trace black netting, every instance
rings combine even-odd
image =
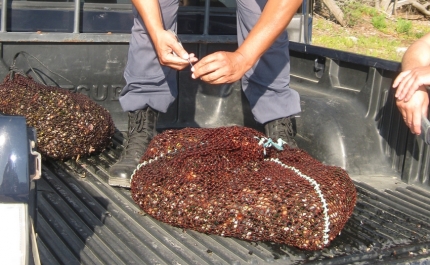
[[[303,150],[286,148],[281,151],[268,146],[268,141],[262,133],[249,128],[233,126],[213,129],[189,128],[178,130],[168,130],[156,136],[150,144],[132,178],[131,188],[133,199],[146,213],[163,222],[176,226],[210,234],[229,236],[252,241],[269,241],[286,244],[309,250],[321,249],[338,235],[352,213],[356,200],[356,191],[353,183],[345,171],[338,167],[325,165],[314,159]]]
[[[18,73],[14,73],[7,76],[0,85],[0,112],[11,115],[20,115],[25,116],[28,125],[35,128],[37,133],[37,141],[38,149],[42,155],[56,159],[64,159],[86,155],[104,150],[111,141],[115,129],[113,121],[108,111],[83,94],[73,93],[58,87],[47,86],[34,81],[31,77]]]

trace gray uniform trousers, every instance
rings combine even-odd
[[[126,84],[121,92],[119,100],[124,111],[134,111],[149,106],[161,112],[166,112],[169,106],[175,99],[177,95],[177,85],[176,70],[160,65],[150,37],[147,33],[141,17],[133,6],[134,18],[126,68],[124,74]],[[250,70],[242,77],[242,88],[250,104],[255,120],[263,124],[269,121],[299,113],[300,109],[299,93],[289,87],[290,77],[290,60],[288,47],[289,43],[286,30]],[[242,43],[259,18],[267,0],[237,0],[237,33],[239,46]],[[159,0],[165,29],[176,30],[176,24],[178,5],[178,0]]]

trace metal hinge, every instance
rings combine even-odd
[[[40,179],[41,175],[41,161],[42,161],[40,153],[36,151],[36,145],[35,141],[31,140],[30,143],[30,152],[31,154],[34,158],[35,159],[34,164],[34,172],[32,175],[30,172],[30,180],[35,180]]]

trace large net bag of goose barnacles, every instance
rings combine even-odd
[[[273,142],[258,131],[248,128],[234,126],[209,129],[189,128],[178,130],[168,130],[154,137],[133,175],[131,185],[132,197],[143,211],[156,219],[174,226],[206,233],[232,237],[252,241],[270,241],[289,245],[308,250],[317,250],[325,247],[339,234],[352,213],[356,200],[356,191],[353,183],[345,171],[338,167],[325,165],[314,159],[303,150],[290,148],[281,142]]]
[[[67,90],[58,87],[48,86],[35,81],[33,78],[17,71],[12,70],[0,85],[0,112],[11,115],[21,115],[25,117],[28,125],[35,128],[37,133],[37,141],[38,149],[43,156],[55,159],[61,159],[76,158],[96,152],[103,151],[110,143],[115,129],[113,121],[108,111],[83,94],[73,93]]]

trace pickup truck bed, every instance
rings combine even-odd
[[[38,243],[42,264],[355,264],[430,264],[430,193],[419,186],[406,184],[396,175],[375,175],[351,174],[358,191],[358,200],[354,213],[342,232],[327,249],[319,251],[302,251],[292,247],[266,242],[253,243],[230,238],[203,234],[166,225],[145,215],[132,200],[128,189],[110,187],[107,183],[107,169],[119,158],[122,147],[123,137],[122,132],[116,131],[112,146],[99,155],[63,162],[44,160],[42,179],[37,182],[37,225]],[[297,88],[303,95],[304,105],[308,100],[307,93]]]
[[[107,4],[102,1],[67,2],[2,1],[1,23],[0,42],[0,77],[6,76],[17,52],[25,51],[39,60],[19,58],[14,66],[44,80],[47,84],[58,85],[73,92],[85,94],[110,111],[118,130],[112,145],[103,153],[74,161],[60,161],[44,160],[42,178],[37,181],[37,212],[35,221],[38,246],[42,264],[388,264],[430,264],[430,148],[419,138],[409,133],[396,108],[391,85],[400,68],[398,63],[310,45],[313,1],[305,1],[290,25],[291,85],[300,93],[302,110],[297,122],[297,141],[299,146],[324,163],[345,168],[356,183],[358,199],[354,213],[340,235],[326,249],[319,251],[302,251],[288,246],[263,242],[253,243],[175,228],[159,222],[144,214],[132,201],[129,190],[110,187],[106,181],[108,169],[120,157],[123,141],[122,132],[127,129],[127,116],[120,107],[118,97],[124,85],[123,72],[126,64],[132,21],[131,5],[129,1],[117,0],[118,4]],[[211,127],[240,125],[261,129],[254,121],[248,103],[241,90],[239,81],[231,85],[213,86],[191,80],[189,68],[178,73],[178,97],[166,113],[160,117],[158,129],[193,127]],[[237,47],[235,32],[235,8],[210,8],[211,0],[205,0],[205,7],[183,7],[178,14],[178,32],[186,50],[195,53],[198,58],[219,50],[234,51]]]
[[[367,66],[373,62],[367,60],[365,65],[355,66],[350,61],[358,62],[361,56],[316,48],[318,56],[311,55],[313,46],[292,44],[292,86],[301,94],[303,111],[298,121],[298,142],[300,146],[322,161],[345,167],[356,184],[358,195],[357,205],[351,218],[340,235],[327,248],[320,251],[302,251],[295,248],[268,242],[248,242],[235,239],[203,234],[166,225],[145,215],[132,200],[128,189],[110,187],[106,182],[108,169],[119,157],[122,149],[123,135],[119,130],[115,135],[112,146],[99,155],[62,162],[48,160],[44,161],[42,179],[37,182],[37,224],[38,246],[43,264],[406,264],[430,264],[430,192],[424,181],[417,179],[404,179],[397,168],[407,171],[407,164],[411,168],[424,166],[421,162],[415,167],[407,150],[421,140],[412,138],[400,123],[394,123],[397,114],[389,95],[390,87],[381,85],[388,81],[373,81],[384,79],[386,74],[379,68],[394,69],[396,64],[377,60],[374,68]],[[321,63],[327,68],[322,76],[316,77],[306,72],[310,65]],[[349,75],[339,82],[337,88],[332,85],[333,69],[337,68],[338,73],[349,71]],[[348,84],[361,86],[360,77],[379,85],[366,85],[361,89],[345,88]],[[370,99],[359,95],[372,95],[381,94],[387,96]],[[400,126],[395,130],[388,130],[386,126]],[[315,119],[315,111],[321,111],[320,117]],[[330,139],[329,132],[336,139]],[[166,123],[161,122],[161,130]],[[364,129],[367,135],[361,135]]]
[[[6,33],[4,37],[10,37],[1,46],[4,66],[11,65],[15,54],[23,50],[34,56],[72,82],[67,82],[40,67],[44,78],[74,92],[85,94],[110,111],[118,130],[111,146],[102,154],[64,162],[44,160],[42,179],[37,181],[37,202],[36,227],[38,247],[43,264],[376,264],[430,264],[430,206],[429,164],[430,150],[420,138],[409,133],[395,106],[391,84],[398,71],[398,63],[294,42],[290,43],[292,87],[298,91],[301,97],[302,112],[297,120],[297,141],[299,146],[324,163],[345,168],[354,180],[358,191],[358,201],[353,215],[340,235],[325,250],[309,252],[281,245],[264,242],[253,243],[175,228],[159,222],[144,214],[132,201],[128,189],[110,187],[106,181],[108,168],[120,157],[123,140],[122,132],[127,128],[127,116],[119,107],[118,96],[124,81],[122,77],[127,56],[128,36],[117,35],[95,36],[101,39],[87,39],[88,35],[70,42],[69,35],[56,39],[49,34],[29,34],[37,41],[13,41],[19,34]],[[159,120],[159,131],[168,128],[228,126],[235,124],[261,129],[254,121],[248,104],[238,83],[222,86],[210,86],[191,79],[187,69],[178,74],[178,98]],[[205,40],[196,39],[194,35],[181,35],[185,48],[201,57],[210,52],[235,49],[234,36],[212,36]],[[28,61],[20,60],[17,66],[28,70]],[[0,67],[1,77],[8,73],[8,67]]]

